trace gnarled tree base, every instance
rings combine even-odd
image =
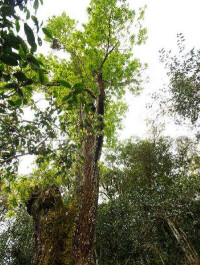
[[[71,208],[69,212],[64,206],[61,195],[59,190],[57,186],[52,186],[47,188],[43,191],[39,191],[36,189],[32,197],[27,204],[27,209],[29,213],[33,218],[34,226],[35,248],[34,265],[66,265],[73,264],[72,257],[72,245],[74,217],[74,212]]]

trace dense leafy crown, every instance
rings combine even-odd
[[[48,183],[54,181],[58,184],[64,184],[63,177],[65,181],[73,171],[72,164],[76,156],[71,150],[80,149],[87,133],[87,128],[91,127],[98,135],[99,127],[103,128],[108,144],[113,143],[116,129],[121,125],[121,116],[127,108],[122,99],[127,87],[133,92],[139,91],[141,78],[140,74],[142,66],[138,59],[133,58],[132,48],[134,44],[141,44],[145,39],[146,30],[142,28],[140,22],[143,17],[143,9],[138,16],[134,10],[130,10],[127,1],[117,0],[91,1],[90,5],[87,10],[88,16],[88,22],[80,26],[75,20],[70,18],[64,13],[59,16],[50,18],[46,28],[42,28],[47,40],[54,50],[61,50],[63,59],[52,55],[46,58],[42,55],[35,57],[36,45],[36,36],[40,26],[35,16],[30,16],[35,26],[36,35],[27,22],[19,21],[20,26],[24,24],[24,30],[28,43],[19,37],[17,31],[20,33],[18,22],[13,21],[7,31],[7,33],[22,41],[14,48],[18,51],[15,65],[10,65],[2,70],[2,74],[9,69],[8,80],[2,83],[2,106],[3,118],[2,135],[9,135],[9,141],[2,137],[2,148],[9,151],[2,155],[2,163],[7,162],[9,170],[13,170],[12,161],[25,154],[33,154],[37,155],[38,170],[34,173],[34,182]],[[105,112],[104,119],[95,114],[98,103],[98,89],[97,78],[101,74],[105,89]],[[41,90],[48,103],[44,112],[35,104],[34,93]],[[34,112],[34,119],[28,122],[24,118],[23,113],[25,105],[31,107]],[[29,10],[24,1],[21,10],[29,17]],[[29,182],[30,178],[24,177],[23,186]],[[14,13],[10,20],[17,20]],[[37,0],[33,8],[38,9]],[[12,127],[10,118],[13,114]],[[53,137],[57,141],[50,142]],[[138,31],[134,30],[136,23]],[[13,52],[12,46],[8,52]],[[40,38],[37,44],[41,44]]]

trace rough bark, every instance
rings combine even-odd
[[[82,154],[85,160],[81,168],[77,167],[77,178],[80,182],[75,190],[75,194],[70,206],[66,209],[63,204],[62,197],[58,188],[54,186],[48,187],[43,191],[36,190],[27,204],[28,212],[32,215],[34,223],[35,243],[35,250],[34,265],[67,265],[71,264],[80,265],[94,265],[95,237],[95,230],[97,214],[99,185],[98,162],[100,158],[103,141],[103,125],[104,107],[105,95],[104,86],[101,73],[97,73],[97,80],[99,91],[97,99],[97,105],[95,110],[94,117],[98,122],[98,127],[95,131],[90,125],[86,129],[87,133],[83,145]]]
[[[74,246],[73,251],[75,263],[77,265],[90,265],[94,264],[95,237],[95,230],[97,214],[98,203],[99,185],[98,162],[99,158],[100,158],[103,141],[103,117],[104,113],[105,91],[101,73],[97,73],[97,79],[99,92],[95,117],[98,120],[99,126],[96,132],[91,128],[87,128],[87,138],[83,145],[83,154],[85,161],[83,167],[83,174],[82,187],[80,199],[79,214],[77,220],[76,227],[74,235]]]
[[[34,258],[33,265],[67,265],[72,264],[71,260],[72,256],[71,249],[72,251],[72,234],[73,232],[70,220],[70,218],[74,219],[74,214],[72,210],[71,210],[69,215],[63,204],[61,195],[59,190],[56,186],[52,186],[47,188],[43,191],[36,190],[27,204],[27,209],[29,213],[33,218],[34,226],[35,248]]]

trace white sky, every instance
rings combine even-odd
[[[127,98],[129,105],[129,111],[125,120],[124,121],[124,129],[120,134],[120,138],[123,139],[135,135],[140,137],[144,137],[147,130],[146,124],[145,122],[146,118],[154,118],[154,115],[145,108],[145,106],[149,99],[148,95],[151,91],[155,91],[162,87],[164,82],[166,82],[165,72],[162,64],[159,63],[159,55],[158,51],[162,48],[176,50],[176,39],[177,33],[183,33],[186,39],[186,43],[189,48],[195,47],[199,48],[200,38],[199,30],[200,24],[200,0],[134,0],[129,0],[131,7],[136,8],[142,7],[147,4],[145,19],[144,24],[148,29],[148,39],[146,44],[141,46],[135,50],[135,55],[142,61],[148,63],[149,67],[146,74],[149,76],[149,83],[145,84],[145,88],[140,96],[134,97],[129,95]],[[71,17],[84,23],[87,19],[85,10],[90,1],[88,0],[44,0],[44,5],[39,8],[37,15],[39,21],[43,20],[45,21],[50,15],[59,15],[64,11]],[[177,126],[173,124],[167,126],[166,133],[174,136],[187,133],[187,131]]]
[[[129,112],[125,121],[125,128],[123,132],[123,138],[133,135],[144,137],[146,130],[145,119],[156,117],[149,110],[145,109],[145,105],[149,98],[148,94],[152,91],[158,91],[163,85],[167,81],[165,71],[162,64],[159,61],[159,55],[158,51],[163,48],[176,51],[176,39],[177,33],[183,33],[186,39],[186,44],[188,48],[199,47],[200,39],[199,29],[200,21],[200,17],[199,13],[200,7],[200,0],[148,0],[138,0],[130,2],[139,4],[147,3],[147,7],[145,19],[145,24],[148,29],[148,40],[146,44],[140,48],[137,52],[138,57],[143,61],[147,62],[149,66],[147,73],[149,77],[149,83],[145,84],[145,89],[141,95],[134,99],[129,99],[129,106],[130,104]],[[166,134],[170,134],[172,136],[182,135],[191,133],[184,127],[176,126],[172,123],[167,125]]]

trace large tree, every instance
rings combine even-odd
[[[146,30],[141,28],[140,21],[143,17],[143,10],[137,17],[134,10],[130,10],[126,0],[92,0],[87,10],[88,14],[88,23],[78,28],[76,22],[64,13],[58,17],[54,17],[49,20],[47,28],[52,32],[52,36],[46,28],[44,31],[53,49],[60,49],[67,54],[67,60],[60,60],[52,57],[46,58],[40,57],[39,65],[43,63],[49,71],[49,79],[45,82],[41,70],[38,75],[43,85],[46,97],[49,103],[46,113],[52,114],[51,109],[55,110],[54,121],[58,128],[57,135],[65,138],[61,145],[57,144],[49,145],[51,149],[56,146],[58,150],[51,152],[44,152],[45,146],[36,151],[38,168],[30,178],[22,178],[22,184],[15,185],[15,191],[20,192],[27,198],[27,191],[21,187],[27,187],[32,180],[30,187],[35,186],[34,190],[31,194],[27,203],[28,212],[32,215],[34,221],[35,247],[35,253],[34,264],[94,264],[95,230],[98,203],[99,183],[98,163],[100,159],[104,137],[108,145],[112,143],[115,131],[120,122],[120,115],[124,112],[125,107],[121,100],[127,88],[134,92],[139,89],[141,65],[138,59],[134,59],[132,51],[133,44],[141,44],[145,38]],[[66,191],[66,178],[71,187],[67,205],[63,200],[60,188]],[[45,122],[43,114],[42,130],[36,127],[39,134],[46,127],[48,132],[50,127],[49,122]],[[77,150],[69,160],[69,149]],[[33,35],[27,34],[30,44]],[[138,31],[133,28],[136,23]],[[69,183],[70,176],[73,181]],[[31,63],[36,64],[37,60]],[[30,128],[35,129],[34,125]],[[32,48],[34,52],[35,45]]]
[[[49,66],[54,74],[53,79],[60,78],[59,82],[63,87],[59,92],[56,86],[49,91],[54,94],[56,107],[61,110],[68,123],[66,130],[68,130],[70,139],[75,142],[78,150],[76,154],[76,162],[73,164],[75,177],[75,186],[71,202],[76,211],[76,218],[72,225],[74,230],[72,251],[75,264],[94,264],[94,258],[95,227],[97,211],[99,183],[98,162],[100,158],[105,134],[109,139],[112,135],[119,120],[118,116],[124,107],[119,101],[125,93],[125,89],[128,85],[133,92],[135,89],[134,83],[138,85],[138,79],[140,64],[137,59],[132,59],[132,46],[134,42],[141,42],[143,38],[143,31],[139,30],[139,38],[137,41],[134,33],[130,34],[135,16],[135,12],[129,9],[127,1],[91,1],[89,8],[87,9],[88,15],[88,23],[84,25],[82,29],[77,29],[75,21],[66,16],[64,12],[60,17],[54,17],[49,20],[47,28],[51,31],[54,38],[51,47],[61,49],[69,55],[69,60],[59,66],[56,64]],[[38,212],[32,209],[33,218],[38,218]],[[68,84],[72,84],[76,83],[75,87]],[[67,80],[70,83],[66,83],[63,79]],[[49,251],[45,249],[46,253]]]

